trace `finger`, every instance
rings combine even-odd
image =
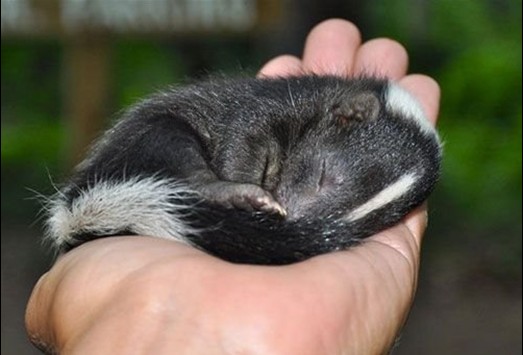
[[[343,76],[347,76],[352,74],[355,53],[361,42],[361,36],[359,31],[356,26],[347,21],[339,19],[332,19],[323,22],[312,29],[307,38],[304,50],[303,59],[303,66],[305,71],[317,74],[329,74]]]
[[[383,250],[375,249],[382,253],[381,257],[386,257],[385,255],[389,253],[388,258],[395,254],[403,256],[402,261],[405,261],[409,268],[408,270],[410,275],[415,275],[419,258],[421,240],[424,229],[421,214],[410,216],[409,222],[411,227],[415,227],[414,232],[407,226],[405,222],[400,223],[392,227],[366,239],[363,246],[369,249],[375,247],[374,243],[387,247],[383,253]]]
[[[414,274],[418,266],[422,239],[428,222],[426,204],[424,204],[417,208],[410,213],[397,225],[368,238],[367,240],[371,242],[377,242],[388,247],[403,256],[411,266]]]
[[[424,204],[413,211],[405,217],[404,222],[405,225],[413,236],[413,239],[416,244],[417,251],[420,251],[422,239],[426,228],[428,223],[428,219],[427,206],[425,202]]]
[[[25,326],[30,341],[41,350],[45,352],[54,353],[51,341],[53,337],[48,326],[48,321],[50,309],[50,303],[54,294],[47,295],[43,287],[47,287],[50,282],[48,279],[48,272],[39,279],[32,292],[26,309],[25,318]]]
[[[354,75],[363,74],[372,75],[380,77],[387,77],[396,80],[401,78],[406,74],[408,65],[408,55],[406,49],[399,43],[390,39],[384,38],[379,38],[367,42],[362,45],[356,53],[354,65]]]
[[[283,55],[275,58],[266,63],[258,73],[258,77],[283,77],[294,76],[299,75],[303,73],[302,64],[301,60],[295,56],[287,55]]]
[[[437,120],[439,110],[440,90],[438,83],[433,79],[427,76],[419,74],[413,74],[405,77],[399,81],[400,86],[401,86],[415,96],[420,103],[427,117],[433,125]]]

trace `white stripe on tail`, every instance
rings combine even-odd
[[[184,236],[194,231],[182,221],[177,213],[181,207],[189,207],[175,204],[172,198],[179,198],[181,193],[192,192],[185,186],[168,179],[147,177],[145,178],[131,178],[127,181],[117,182],[106,180],[100,180],[85,190],[81,192],[79,197],[75,198],[70,206],[63,195],[59,194],[52,198],[47,207],[50,217],[47,224],[47,235],[58,245],[62,245],[68,242],[75,234],[94,232],[108,234],[124,231],[131,231],[137,234],[184,241]]]

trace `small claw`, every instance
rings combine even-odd
[[[259,197],[255,200],[259,206],[260,210],[270,213],[277,213],[283,217],[287,215],[286,211],[279,203],[275,201],[271,198],[267,196],[262,196],[264,197]]]
[[[287,212],[286,211],[279,203],[275,203],[275,208],[279,214],[283,217],[286,217],[287,216]]]

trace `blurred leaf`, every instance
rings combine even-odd
[[[16,124],[2,124],[1,135],[1,148],[2,166],[17,165],[21,164],[30,166],[36,162],[40,162],[44,161],[56,164],[60,159],[62,149],[65,135],[64,127],[58,123],[50,123],[43,121],[27,122],[22,121]]]
[[[184,72],[184,67],[179,57],[172,55],[171,51],[166,50],[167,44],[159,42],[148,42],[136,40],[122,40],[117,43],[115,50],[114,66],[116,70],[114,81],[116,86],[117,100],[117,105],[121,107],[127,106],[161,88],[174,83],[182,77]]]

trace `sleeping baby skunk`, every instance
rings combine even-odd
[[[232,262],[260,264],[286,264],[328,252],[344,249],[396,223],[428,197],[439,175],[441,148],[437,133],[425,117],[418,103],[408,94],[390,81],[373,78],[344,79],[330,76],[305,76],[300,77],[269,79],[215,79],[183,87],[171,88],[136,104],[101,138],[67,183],[52,199],[49,207],[48,234],[60,251],[66,251],[92,239],[120,235],[145,235],[185,242]]]

